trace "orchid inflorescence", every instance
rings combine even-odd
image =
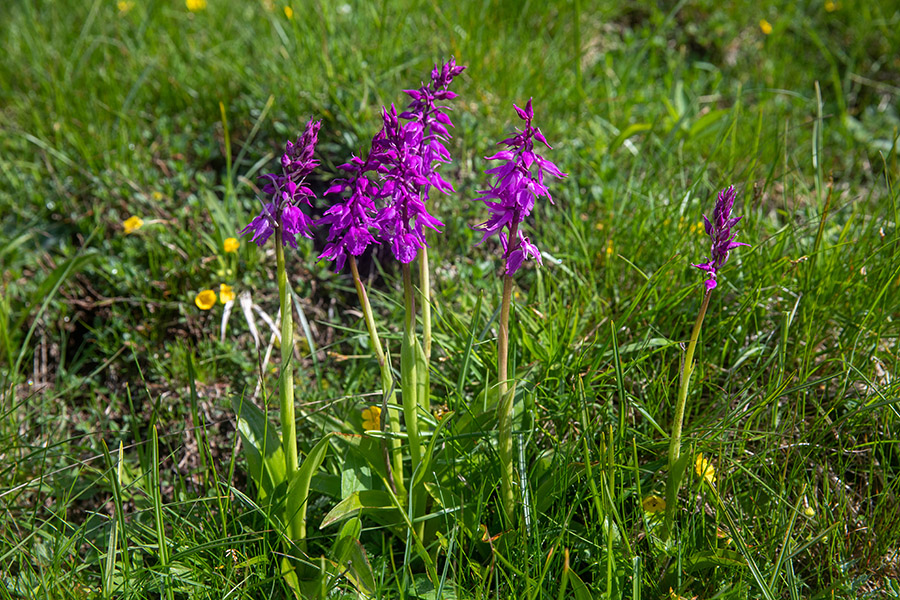
[[[335,260],[338,272],[342,269],[349,255],[360,256],[371,243],[388,242],[396,259],[405,265],[415,260],[419,249],[425,246],[425,227],[437,231],[443,224],[428,212],[425,204],[432,188],[444,193],[452,193],[453,187],[441,177],[437,169],[440,164],[449,162],[450,155],[443,143],[450,137],[447,128],[453,126],[446,112],[448,108],[437,103],[455,98],[456,94],[448,89],[453,79],[465,69],[452,59],[432,70],[430,82],[422,84],[418,89],[405,91],[412,99],[406,110],[398,114],[394,106],[382,110],[382,129],[374,136],[368,157],[364,160],[355,156],[340,167],[349,177],[337,180],[325,194],[349,192],[347,199],[332,206],[316,225],[329,225],[328,243],[319,258]],[[375,201],[385,201],[385,205],[378,210]]]
[[[741,246],[748,246],[749,244],[735,242],[737,232],[732,233],[732,228],[744,217],[732,217],[731,213],[736,195],[733,184],[720,192],[717,198],[712,222],[704,213],[703,217],[706,234],[711,237],[711,258],[707,263],[691,265],[708,273],[709,277],[705,282],[706,290],[713,290],[717,284],[717,271],[728,261],[729,251]]]
[[[312,238],[311,227],[314,222],[300,209],[301,202],[311,206],[311,200],[315,198],[313,191],[305,184],[305,178],[320,164],[313,158],[321,121],[309,119],[304,132],[296,143],[287,142],[285,152],[281,159],[282,172],[263,175],[267,182],[263,187],[263,192],[269,195],[272,200],[265,203],[261,212],[241,231],[241,235],[251,234],[251,241],[262,247],[280,226],[282,230],[282,244],[297,249],[295,237],[298,234],[306,238]]]
[[[551,148],[539,128],[532,125],[534,114],[531,98],[524,108],[514,105],[517,114],[526,124],[516,135],[499,142],[508,148],[485,159],[503,161],[500,165],[484,171],[495,178],[495,183],[490,189],[481,191],[482,196],[478,198],[488,207],[491,217],[475,228],[485,233],[481,242],[497,233],[503,248],[505,261],[505,275],[513,275],[527,258],[534,258],[540,265],[541,261],[540,250],[519,230],[519,225],[532,211],[537,197],[544,196],[553,204],[552,196],[543,181],[546,174],[560,179],[566,176],[556,165],[534,151],[534,139]],[[509,237],[514,237],[513,243],[509,244]],[[536,164],[537,170],[533,174],[532,169]]]

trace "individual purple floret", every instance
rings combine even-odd
[[[553,204],[552,196],[543,181],[546,174],[560,179],[566,176],[557,166],[534,151],[534,139],[551,148],[538,127],[532,126],[533,114],[532,102],[530,98],[524,109],[514,105],[516,112],[525,123],[525,127],[514,136],[499,142],[509,148],[485,159],[504,161],[499,165],[484,172],[495,177],[495,184],[489,189],[478,192],[483,195],[476,199],[484,202],[490,213],[489,219],[474,228],[484,233],[481,243],[493,234],[499,236],[504,252],[506,275],[513,275],[527,258],[535,258],[540,265],[541,255],[538,249],[519,229],[519,225],[532,211],[537,197],[544,196]],[[513,244],[507,243],[510,233],[514,237]],[[536,175],[531,171],[536,164]]]
[[[309,119],[304,132],[296,143],[287,142],[285,152],[281,159],[282,173],[273,173],[260,176],[268,181],[263,187],[263,192],[271,196],[271,202],[265,203],[261,212],[241,231],[241,235],[251,234],[251,241],[262,247],[281,223],[283,245],[297,248],[295,235],[311,238],[312,220],[297,206],[302,202],[311,206],[311,200],[315,198],[313,191],[305,185],[305,178],[320,164],[313,157],[321,122]]]
[[[728,260],[729,251],[741,246],[749,246],[749,244],[734,242],[737,232],[732,233],[732,229],[743,217],[732,217],[731,212],[736,196],[733,184],[719,193],[714,211],[714,217],[712,221],[703,215],[705,230],[711,239],[711,259],[706,263],[691,265],[708,273],[709,277],[704,283],[708,291],[714,289],[717,284],[717,272]]]

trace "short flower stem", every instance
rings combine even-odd
[[[708,306],[712,290],[708,288],[705,292],[701,307],[693,328],[690,341],[685,354],[677,400],[668,456],[668,477],[666,495],[666,508],[664,526],[664,539],[668,540],[672,530],[677,501],[677,497],[684,474],[684,465],[679,463],[681,456],[681,437],[688,390],[694,367],[693,358],[702,325]]]
[[[515,496],[513,488],[512,425],[512,411],[515,388],[515,380],[510,381],[508,371],[509,325],[509,316],[513,285],[512,276],[504,274],[498,341],[498,357],[499,399],[497,412],[498,424],[498,452],[501,469],[501,502],[506,518],[512,523],[515,519]]]
[[[387,360],[381,344],[375,324],[374,317],[367,293],[360,277],[355,257],[351,255],[348,260],[359,299],[363,312],[371,343],[381,371],[381,376],[383,393],[389,394],[388,403],[396,406],[396,392],[390,365]],[[394,434],[391,440],[392,467],[394,482],[397,487],[397,493],[404,494],[404,487],[403,464],[400,437],[399,439],[400,428],[397,410],[389,408],[387,418],[391,433]]]
[[[285,458],[286,480],[290,483],[298,468],[298,457],[294,403],[293,342],[292,307],[291,298],[287,277],[281,226],[275,231],[276,261],[276,273],[279,291],[281,314],[281,370],[279,394],[281,409],[282,444]],[[297,520],[291,520],[290,538],[296,542],[301,549],[305,549],[306,526],[305,513]]]

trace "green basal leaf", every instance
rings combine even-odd
[[[293,524],[295,528],[288,527],[290,531],[305,530],[306,513],[311,479],[320,467],[327,453],[333,433],[329,433],[324,436],[310,451],[294,475],[288,489],[286,512],[286,523]]]
[[[285,463],[283,450],[275,428],[267,419],[264,413],[257,408],[251,401],[235,397],[231,403],[237,417],[238,428],[242,441],[244,454],[248,462],[248,471],[259,490],[259,498],[261,503],[270,498],[278,499],[277,490],[285,485]]]
[[[320,526],[323,529],[344,519],[357,516],[364,510],[373,511],[397,510],[388,493],[380,490],[357,491],[336,505],[324,518]]]

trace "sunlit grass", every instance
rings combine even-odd
[[[446,505],[463,507],[439,517],[441,538],[429,549],[445,587],[461,597],[661,597],[672,589],[682,597],[874,597],[898,586],[897,324],[900,296],[896,157],[900,12],[879,3],[738,4],[685,3],[668,12],[635,3],[589,3],[277,2],[48,2],[12,2],[0,24],[5,58],[0,63],[0,399],[0,597],[161,597],[167,576],[176,597],[289,597],[279,571],[279,526],[261,506],[237,451],[232,399],[241,396],[274,410],[277,299],[269,257],[236,234],[260,208],[257,180],[310,117],[323,118],[318,189],[378,130],[380,106],[406,103],[402,91],[450,54],[469,67],[455,84],[453,164],[442,172],[458,192],[435,203],[446,234],[429,237],[435,299],[432,409],[453,411],[440,443]],[[508,532],[496,502],[500,471],[488,408],[496,401],[497,250],[469,228],[486,218],[476,199],[484,161],[511,126],[510,107],[531,97],[566,180],[555,189],[555,210],[536,209],[532,238],[545,253],[543,268],[517,277],[509,366],[518,374],[512,454],[526,490],[517,528]],[[333,275],[310,243],[287,258],[297,303],[298,430],[304,455],[328,430],[362,434],[364,409],[380,403],[380,377],[350,279]],[[682,443],[692,458],[680,498],[674,547],[658,544],[668,445],[683,353],[703,295],[694,264],[709,252],[700,217],[718,190],[733,182],[738,191],[744,247],[727,264],[699,339]],[[402,523],[363,514],[360,538],[382,597],[429,597],[424,565],[405,545]],[[311,489],[309,555],[329,555],[341,524],[317,529],[343,490],[367,477],[337,441]],[[380,255],[361,265],[375,313],[386,323],[402,322],[399,273]],[[384,328],[385,348],[399,355],[400,329]],[[330,590],[353,597],[351,578],[339,576]],[[235,300],[223,329],[226,296]]]

